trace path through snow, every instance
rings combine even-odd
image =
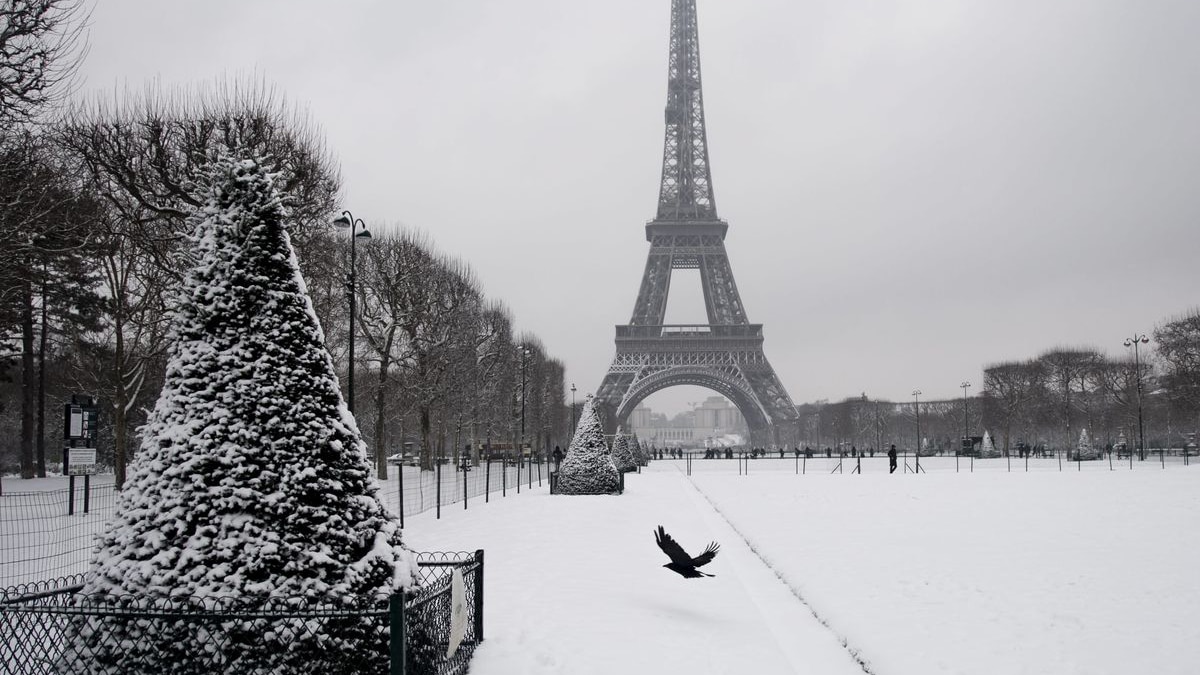
[[[486,550],[485,643],[476,653],[472,675],[624,673],[630,675],[753,673],[760,675],[815,672],[825,675],[862,675],[863,670],[838,641],[755,554],[682,474],[667,466],[627,478],[627,492],[619,497],[550,497],[545,489],[464,510],[444,510],[441,522],[426,513],[407,522],[406,542],[420,550]],[[661,523],[689,552],[698,553],[712,539],[722,544],[720,553],[706,569],[717,577],[688,581],[661,567],[667,560],[655,545],[652,530]]]

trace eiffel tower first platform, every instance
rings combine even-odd
[[[749,323],[736,286],[724,244],[729,225],[716,215],[704,118],[695,0],[673,0],[663,162],[657,216],[645,226],[650,251],[630,324],[616,326],[616,355],[598,391],[596,403],[609,433],[628,418],[635,406],[654,392],[677,385],[696,385],[714,390],[730,399],[746,419],[754,446],[784,443],[795,434],[796,408],[764,354],[762,325]],[[677,269],[699,269],[708,323],[696,325],[663,325],[672,272]]]

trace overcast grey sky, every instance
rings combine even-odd
[[[726,245],[750,321],[764,323],[767,355],[796,403],[861,394],[907,400],[915,387],[931,398],[960,396],[963,379],[979,387],[984,364],[1027,358],[1056,345],[1089,345],[1119,355],[1123,338],[1196,306],[1200,235],[1200,3],[1193,0],[1013,0],[858,2],[843,0],[698,0],[706,112],[717,211],[730,225]],[[582,392],[596,389],[613,355],[614,325],[630,319],[648,248],[642,227],[655,213],[661,159],[670,1],[452,0],[405,2],[100,0],[94,10],[85,88],[111,90],[117,83],[188,83],[228,73],[257,73],[310,110],[342,162],[345,205],[370,223],[400,223],[422,229],[474,268],[489,294],[510,305],[521,328],[537,332]],[[667,319],[704,323],[700,294],[677,275]],[[681,410],[696,392],[664,392],[654,398]]]

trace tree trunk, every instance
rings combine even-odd
[[[433,470],[432,451],[430,446],[431,416],[430,408],[428,404],[424,403],[420,405],[419,414],[421,438],[420,461],[420,468],[423,470]]]
[[[35,436],[36,446],[36,470],[39,477],[46,477],[45,416],[46,410],[46,394],[45,390],[46,376],[46,354],[48,326],[46,288],[44,278],[41,285],[41,322],[39,342],[38,371],[37,423]]]
[[[21,332],[22,352],[21,359],[22,387],[20,443],[20,463],[21,477],[26,479],[33,478],[35,474],[34,459],[34,412],[35,408],[34,391],[35,386],[34,347],[33,293],[31,282],[25,281],[22,288]]]
[[[382,357],[379,370],[375,404],[375,429],[374,438],[377,475],[379,479],[384,480],[388,478],[385,414],[386,385],[388,380],[388,361]],[[404,449],[401,447],[401,456]]]
[[[126,364],[123,329],[124,325],[120,304],[123,300],[119,297],[114,314],[115,333],[114,366],[115,381],[113,414],[114,444],[113,458],[114,466],[114,485],[116,490],[121,490],[126,477],[127,442],[126,413],[128,406],[128,393],[126,387]]]

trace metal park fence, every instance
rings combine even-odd
[[[417,559],[423,582],[417,590],[382,602],[311,605],[301,599],[282,598],[250,605],[235,598],[193,598],[147,599],[81,595],[85,577],[79,575],[0,590],[0,661],[12,675],[45,675],[67,673],[198,675],[212,673],[251,675],[297,672],[457,675],[466,672],[475,648],[483,639],[483,552],[467,553],[420,553]],[[452,579],[455,569],[462,574],[465,601],[460,609],[462,636],[456,649],[450,648],[454,618]]]
[[[436,464],[432,471],[422,471],[412,466],[398,467],[391,467],[394,477],[380,483],[380,493],[383,500],[399,514],[402,521],[407,516],[435,510],[440,518],[440,507],[461,504],[464,509],[476,503],[527,491],[548,485],[549,473],[553,468],[549,462],[525,459],[519,463],[497,459],[482,461],[477,466],[469,462],[457,465],[447,462]]]
[[[0,587],[71,575],[85,572],[95,536],[101,534],[114,509],[116,492],[112,483],[92,486],[87,512],[82,509],[80,490],[74,494],[75,508],[70,508],[72,494],[66,489],[32,492],[6,492],[0,496]]]
[[[117,494],[109,477],[94,477],[84,510],[85,493],[78,485],[73,493],[67,489],[15,492],[10,490],[16,481],[6,481],[6,490],[0,497],[0,587],[83,573],[87,570],[95,536],[102,533],[115,508]],[[415,467],[390,467],[391,479],[379,482],[380,498],[402,518],[433,510],[439,515],[443,507],[462,504],[463,509],[549,485],[548,465],[526,460],[520,464],[493,460],[464,470],[449,463],[437,465],[433,471],[422,471]]]
[[[895,473],[961,473],[984,472],[992,473],[1090,471],[1156,471],[1187,467],[1197,463],[1197,457],[1178,450],[1174,451],[1151,449],[1142,458],[1136,453],[1103,452],[1090,457],[1071,451],[1057,451],[1031,452],[1019,455],[980,458],[972,455],[898,453]],[[736,453],[731,457],[722,456],[706,458],[704,452],[685,452],[679,457],[666,456],[661,462],[673,463],[690,475],[696,472],[735,472],[742,476],[754,473],[837,474],[872,473],[889,473],[890,465],[886,452],[846,454],[815,452],[811,454],[787,452],[781,457],[777,451],[755,456],[749,453]]]

